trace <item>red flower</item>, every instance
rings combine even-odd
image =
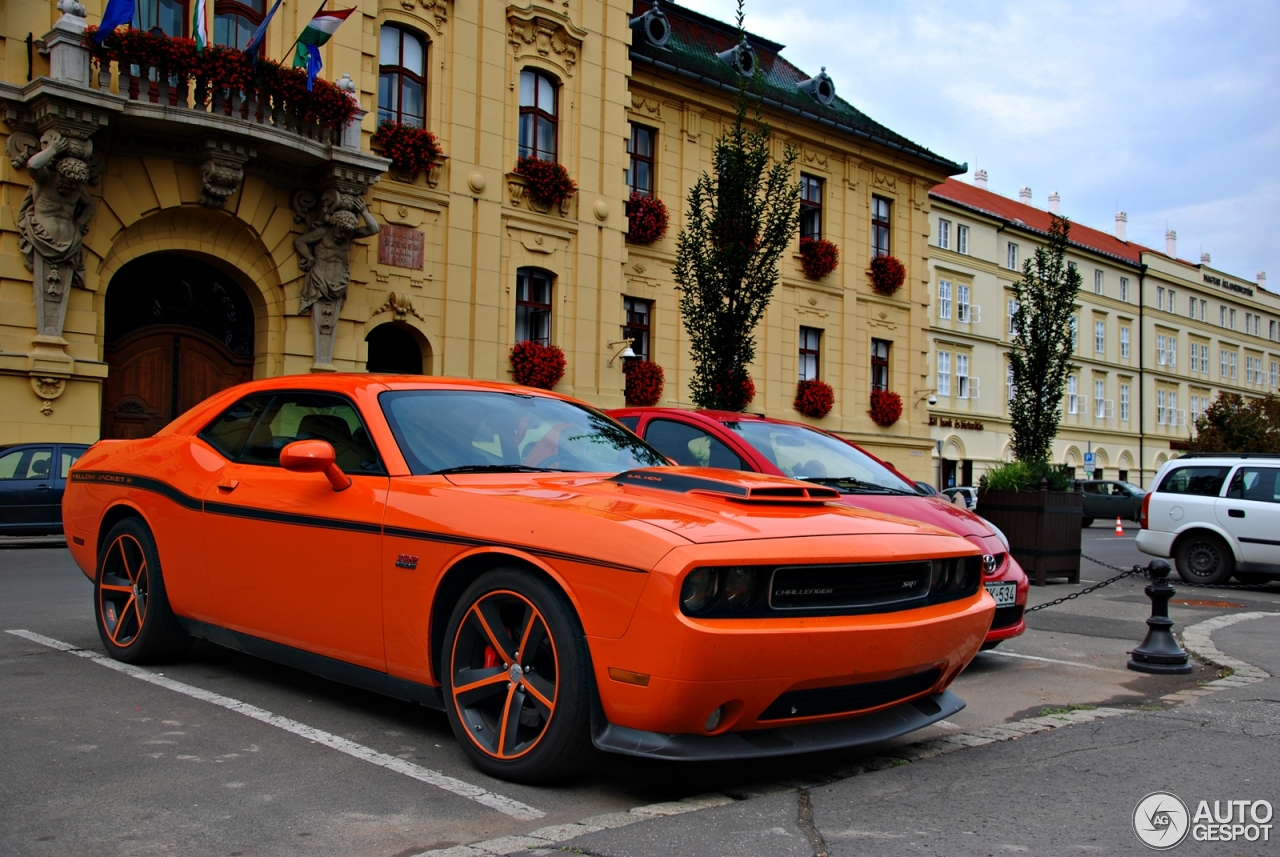
[[[666,233],[669,222],[668,212],[664,203],[654,196],[633,191],[627,204],[627,213],[629,224],[627,240],[634,243],[647,245],[661,239]]]
[[[871,394],[871,408],[869,412],[874,422],[879,426],[886,427],[893,425],[902,415],[902,399],[896,392],[881,390],[874,390]]]
[[[713,386],[716,396],[722,400],[727,410],[741,411],[753,401],[756,391],[754,383],[749,374],[743,371],[741,379],[737,378],[734,370],[730,370],[723,383],[718,380]]]
[[[432,164],[440,159],[443,153],[437,138],[433,133],[422,128],[388,120],[382,123],[372,138],[373,142],[381,147],[385,155],[392,160],[393,167],[398,171],[415,176],[428,170]]]
[[[834,393],[831,386],[817,378],[812,378],[799,381],[793,405],[796,410],[806,416],[818,419],[825,417],[831,410],[834,404]]]
[[[800,238],[800,250],[802,258],[802,267],[806,277],[816,280],[821,279],[834,271],[838,265],[839,255],[838,248],[834,243],[824,239]]]
[[[559,346],[548,345],[526,340],[516,344],[510,351],[510,361],[513,368],[514,381],[521,385],[550,390],[563,378],[567,360]]]
[[[523,156],[519,158],[515,172],[526,179],[528,195],[533,202],[541,206],[552,207],[560,206],[577,188],[576,184],[569,176],[564,166],[556,162],[529,156]]]
[[[894,257],[886,255],[877,257],[872,260],[870,273],[874,290],[885,295],[892,295],[900,288],[905,280],[906,271],[902,263]]]
[[[653,406],[659,403],[664,387],[664,371],[660,365],[646,360],[632,359],[625,362],[623,368],[625,379],[625,400],[629,406],[645,407]]]

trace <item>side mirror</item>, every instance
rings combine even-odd
[[[290,472],[307,473],[322,472],[329,481],[334,491],[342,491],[352,486],[352,481],[336,463],[334,450],[331,444],[322,440],[299,440],[286,445],[281,451],[279,460],[282,467]]]

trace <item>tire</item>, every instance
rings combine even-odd
[[[989,651],[994,649],[999,646],[1001,641],[989,641],[981,644],[980,651]]]
[[[116,524],[108,533],[98,558],[94,589],[94,611],[101,640],[111,658],[133,664],[160,663],[180,658],[188,649],[192,641],[179,624],[168,603],[157,548],[148,527],[139,518],[128,518]]]
[[[1082,528],[1086,528],[1091,526],[1094,522],[1095,518],[1087,517],[1087,516],[1082,518]]]
[[[1260,585],[1268,583],[1275,579],[1272,575],[1264,573],[1255,573],[1235,572],[1234,577],[1241,583],[1247,585]]]
[[[564,778],[579,771],[595,756],[590,737],[591,684],[589,655],[584,634],[568,599],[532,573],[510,568],[487,571],[468,587],[453,610],[447,629],[440,673],[447,717],[460,745],[475,766],[491,776],[518,783],[535,783]]]
[[[1203,533],[1190,536],[1179,545],[1176,554],[1177,569],[1183,580],[1189,583],[1212,585],[1219,585],[1227,582],[1234,573],[1234,557],[1226,543],[1216,535]]]

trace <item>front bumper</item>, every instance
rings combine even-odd
[[[984,643],[988,645],[1019,636],[1025,632],[1026,626],[1024,613],[1029,595],[1029,579],[1011,554],[1005,554],[1006,559],[991,577],[983,577],[983,584],[999,582],[1011,582],[1017,584],[1015,604],[996,608],[991,628],[987,633]]]
[[[677,761],[711,761],[755,758],[839,750],[891,739],[924,727],[953,715],[965,707],[965,702],[949,690],[848,719],[711,735],[676,734],[649,732],[606,723],[593,730],[593,744],[602,751]]]

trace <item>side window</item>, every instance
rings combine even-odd
[[[0,455],[0,480],[8,480],[20,478],[25,478],[26,469],[23,465],[23,458],[27,450],[16,450]]]
[[[637,432],[640,417],[636,416],[616,417],[618,422],[625,426],[633,432]]]
[[[60,474],[61,478],[65,479],[68,477],[70,468],[83,454],[85,450],[81,448],[74,448],[62,447],[61,453]]]
[[[324,440],[334,447],[337,463],[345,472],[355,474],[380,474],[384,472],[373,444],[355,409],[347,400],[334,395],[319,393],[296,392],[277,395],[253,427],[238,459],[245,463],[277,465],[281,449],[297,440]]]
[[[1280,498],[1277,494],[1276,476],[1278,471],[1272,468],[1240,467],[1233,476],[1227,494],[1228,498],[1271,503],[1280,503]]]
[[[52,448],[28,448],[13,451],[0,457],[0,480],[44,479],[49,477],[53,453]]]
[[[1157,490],[1162,493],[1168,493],[1218,497],[1227,474],[1230,468],[1222,466],[1188,466],[1172,470],[1164,479]]]
[[[274,395],[268,394],[248,397],[238,401],[220,415],[200,433],[199,437],[228,459],[238,458],[252,429],[262,414],[272,402]]]
[[[739,470],[749,469],[741,459],[723,443],[698,428],[670,420],[652,420],[646,430],[645,440],[679,465],[709,467]]]

